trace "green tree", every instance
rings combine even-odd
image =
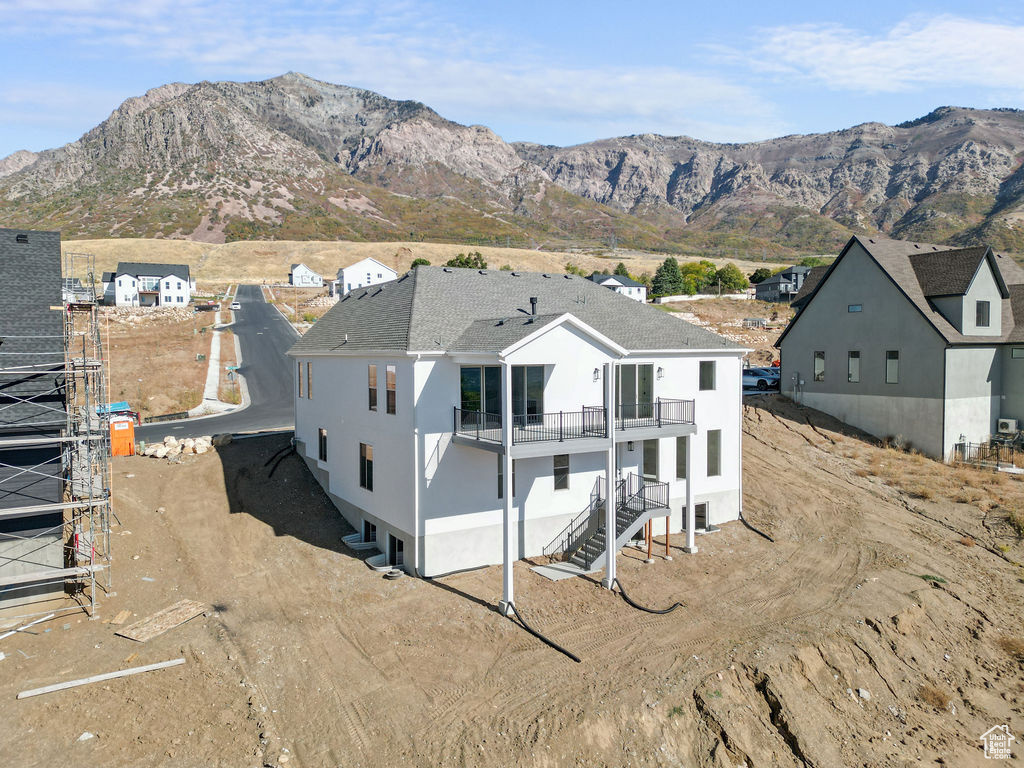
[[[569,274],[586,277],[586,273],[580,268],[572,262],[567,262],[565,265],[565,270],[567,274]]]
[[[487,262],[483,258],[481,252],[471,252],[467,254],[460,253],[455,257],[447,261],[445,266],[459,268],[484,269],[487,267]]]
[[[691,262],[681,266],[680,271],[683,288],[683,292],[689,295],[703,292],[715,282],[717,272],[713,262],[706,260],[702,260],[698,262]]]
[[[810,256],[800,259],[799,266],[809,267],[824,266],[831,263],[832,259],[816,256]]]
[[[513,267],[509,264],[506,264],[500,267],[500,271],[512,271]]]
[[[680,294],[683,289],[683,280],[677,260],[673,257],[667,257],[657,270],[652,281],[652,293],[658,296]]]
[[[620,276],[630,277],[628,270],[623,262],[619,262],[615,268],[614,274]]]
[[[720,285],[722,291],[735,292],[744,290],[750,286],[747,279],[735,264],[729,263],[716,272],[714,283],[716,287]]]
[[[753,284],[757,284],[772,276],[772,271],[763,267],[754,271],[749,278],[749,282]]]
[[[411,265],[411,268],[415,268],[418,266],[430,266],[431,262],[424,258],[420,257],[415,259],[414,259]]]

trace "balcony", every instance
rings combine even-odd
[[[583,440],[603,440],[608,438],[607,412],[603,406],[591,406],[578,411],[563,411],[512,416],[512,447]],[[658,398],[655,402],[620,404],[616,409],[615,423],[618,440],[629,440],[689,433],[694,425],[694,401]],[[483,447],[499,447],[502,443],[502,418],[500,414],[456,408],[454,410],[453,431],[456,437],[471,440]]]
[[[616,430],[621,431],[643,428],[659,428],[672,425],[695,425],[695,404],[693,400],[658,398],[653,402],[631,403],[619,404],[616,409]]]
[[[602,406],[594,406],[577,411],[530,414],[517,414],[512,417],[512,445],[546,442],[563,442],[567,440],[607,438],[606,409]],[[454,408],[454,431],[456,435],[499,445],[502,441],[502,415]]]

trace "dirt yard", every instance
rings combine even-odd
[[[586,578],[552,583],[517,564],[517,604],[535,626],[582,657],[580,665],[548,648],[493,610],[500,595],[500,567],[432,579],[384,580],[339,542],[348,530],[298,458],[287,458],[270,479],[265,461],[287,443],[287,436],[243,440],[177,464],[136,457],[116,460],[115,595],[104,604],[100,621],[64,617],[0,643],[0,720],[6,724],[0,763],[23,766],[526,766],[985,766],[978,736],[1003,722],[1018,736],[1024,731],[1024,591],[1021,586],[1023,550],[1011,512],[1024,509],[1023,479],[950,467],[866,441],[825,416],[767,395],[744,401],[744,493],[746,518],[776,539],[773,544],[736,522],[698,540],[699,554],[685,555],[673,537],[673,560],[646,565],[633,550],[619,556],[621,579],[636,600],[659,607],[680,599],[686,606],[668,615],[642,614]],[[128,608],[136,621],[185,597],[205,602],[210,612],[143,644],[117,637],[107,619]],[[183,666],[17,701],[18,690],[182,656]]]
[[[774,303],[752,300],[716,299],[674,302],[662,306],[682,319],[707,328],[751,349],[749,357],[750,363],[755,366],[769,365],[779,357],[778,350],[773,346],[795,312],[785,303]],[[766,328],[745,327],[743,321],[748,318],[765,320]]]
[[[200,404],[206,377],[211,336],[209,328],[215,321],[217,312],[193,313],[192,309],[158,309],[111,308],[102,310],[101,327],[109,336],[110,402],[125,400],[144,417],[185,411]],[[207,357],[197,361],[197,353]]]

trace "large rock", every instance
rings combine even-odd
[[[177,445],[178,441],[175,437],[169,435],[165,437],[163,441],[164,445],[169,447]]]
[[[156,458],[161,459],[166,457],[169,450],[168,446],[162,445],[157,445],[156,449],[152,455]]]
[[[221,433],[213,436],[212,441],[212,446],[217,447],[222,447],[228,445],[232,442],[232,435],[229,433]]]

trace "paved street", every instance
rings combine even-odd
[[[272,305],[265,302],[260,287],[255,285],[240,285],[236,297],[242,308],[235,312],[235,323],[232,327],[240,342],[243,363],[239,372],[245,377],[251,401],[248,408],[221,415],[181,421],[148,424],[136,429],[136,440],[155,441],[169,434],[179,438],[227,432],[243,432],[293,427],[293,381],[291,360],[284,355],[297,337],[291,326]]]

